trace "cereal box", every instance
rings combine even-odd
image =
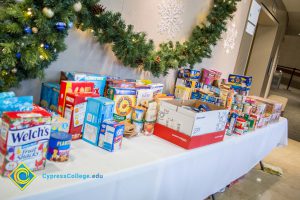
[[[44,169],[45,166],[46,156],[51,129],[51,114],[44,110],[37,107],[31,111],[19,112],[5,112],[3,115],[3,122],[1,130],[0,145],[0,174],[5,176],[7,175],[22,162],[26,164],[31,170],[37,170]]]
[[[95,93],[97,93],[101,95],[102,96],[104,95],[104,91],[107,77],[103,75],[90,73],[84,72],[61,72],[61,80],[80,81],[85,81],[92,82],[94,83],[94,87]]]
[[[154,98],[157,94],[162,94],[163,93],[164,85],[165,84],[159,83],[153,83],[149,85],[150,87],[151,90],[152,88],[153,94]]]
[[[67,93],[92,92],[94,91],[94,83],[90,82],[71,81],[62,81],[61,84],[59,97],[58,106],[58,114],[63,115],[64,111],[65,101],[66,95]]]
[[[70,126],[69,132],[72,136],[72,140],[81,139],[82,135],[82,127],[84,120],[86,110],[86,106],[87,98],[90,97],[99,97],[99,95],[100,94],[88,92],[90,93],[67,93],[66,98],[65,108],[64,117],[65,118],[69,120]]]
[[[60,90],[60,86],[58,87],[54,87],[52,93],[52,95],[49,108],[50,110],[57,113],[58,109],[58,105]]]
[[[84,140],[94,145],[98,145],[98,141],[100,129],[100,127],[103,121],[108,119],[112,119],[113,117],[114,104],[115,104],[113,100],[103,97],[100,97],[96,98],[88,98],[83,128],[83,140]]]
[[[245,87],[250,87],[252,83],[252,76],[247,76],[234,74],[230,74],[228,78],[228,83],[232,85],[240,86]]]
[[[188,100],[190,99],[192,91],[192,89],[187,87],[181,86],[176,86],[175,93],[175,97],[179,99]]]
[[[108,151],[112,152],[121,149],[123,135],[124,133],[124,125],[112,120],[106,120],[102,123],[101,128],[101,129],[99,137],[99,142],[98,146]]]
[[[123,88],[109,88],[108,93],[108,98],[112,99],[115,103],[114,113],[113,115],[115,120],[118,121],[130,120],[131,118],[132,109],[136,104],[136,91],[135,89]]]
[[[42,108],[50,109],[50,105],[53,104],[55,105],[56,103],[56,109],[57,107],[58,94],[53,94],[58,90],[60,90],[60,86],[59,83],[45,82],[46,83],[42,83],[41,91],[40,102],[40,106],[44,107]],[[53,99],[54,101],[53,96],[55,95],[57,98],[56,102],[54,102],[52,104]],[[55,88],[56,90],[53,89]]]
[[[10,111],[31,111],[33,108],[33,97],[31,96],[23,96],[19,97],[12,97],[1,99],[0,100],[0,116],[2,116],[3,112]]]

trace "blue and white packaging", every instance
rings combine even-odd
[[[107,77],[103,75],[90,73],[82,72],[61,72],[61,80],[78,81],[84,81],[93,82],[94,84],[94,88],[96,93],[100,94],[102,97],[104,94],[104,90],[106,85],[106,81]]]
[[[12,97],[1,99],[0,100],[0,116],[2,116],[3,112],[12,111],[31,111],[33,108],[33,97],[31,96],[23,96],[19,97]]]
[[[113,120],[104,120],[101,126],[101,130],[99,136],[99,141],[98,146],[106,150],[111,152],[116,151],[121,149],[122,141],[125,128],[124,129],[124,124],[121,124]]]
[[[82,139],[94,145],[98,145],[99,134],[102,122],[105,120],[109,119],[113,119],[114,103],[114,101],[110,99],[103,97],[99,97],[97,98],[88,98],[86,107],[86,111],[84,120],[83,129],[83,135]]]
[[[9,92],[1,92],[0,95],[0,99],[3,99],[11,97],[15,97],[15,93],[11,91]]]
[[[58,105],[58,101],[59,91],[58,93],[56,92],[60,90],[60,86],[59,83],[51,82],[44,82],[46,83],[42,83],[41,93],[40,100],[40,106],[44,108],[49,109],[56,112],[57,110]]]

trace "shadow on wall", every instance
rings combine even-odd
[[[160,82],[165,84],[165,92],[169,92],[173,91],[174,84],[176,73],[173,69],[166,77],[155,78],[150,73],[124,66],[118,62],[108,44],[101,47],[91,34],[90,32],[84,32],[77,30],[76,31],[72,30],[67,38],[66,37],[67,50],[59,55],[58,61],[53,62],[45,72],[45,77],[43,80],[37,79],[23,81],[18,88],[13,89],[17,95],[30,95],[34,96],[34,101],[39,103],[41,84],[42,82],[51,81],[58,81],[60,77],[60,71],[76,71],[98,73],[106,75],[117,76],[122,78],[141,79],[150,79],[154,82]]]

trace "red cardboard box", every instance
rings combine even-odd
[[[64,118],[68,119],[70,124],[70,127],[69,132],[72,136],[72,140],[74,140],[82,138],[82,128],[86,110],[87,98],[92,97],[99,97],[99,94],[90,92],[86,92],[88,93],[67,93],[66,97],[65,104]]]
[[[202,135],[194,136],[191,137],[185,134],[184,134],[172,129],[160,124],[156,123],[154,129],[154,135],[155,135],[170,142],[186,149],[192,149],[203,146],[223,141],[225,133],[225,130],[216,132],[214,132]]]
[[[93,92],[94,90],[94,83],[90,82],[74,81],[62,81],[60,86],[60,90],[58,106],[58,115],[59,113],[62,117],[64,113],[65,100],[67,92],[68,93],[78,93],[89,92]]]

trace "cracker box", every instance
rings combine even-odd
[[[131,119],[132,109],[136,104],[136,91],[135,89],[123,88],[109,88],[108,93],[108,98],[112,99],[115,103],[114,113],[113,115],[115,120],[118,121],[130,120]]]
[[[99,136],[99,141],[98,146],[108,151],[112,152],[121,149],[122,142],[124,131],[124,125],[112,120],[104,120],[101,126],[101,130]]]
[[[66,95],[67,93],[92,92],[94,91],[94,83],[90,82],[71,81],[62,81],[60,87],[60,91],[58,105],[58,114],[60,114],[62,116],[64,112],[65,101]]]
[[[1,130],[0,145],[0,174],[6,176],[15,168],[22,162],[26,164],[31,170],[37,170],[44,169],[45,166],[46,156],[51,129],[51,114],[44,110],[37,107],[31,111],[19,112],[5,112],[3,115],[3,122]]]
[[[31,96],[22,96],[20,97],[12,97],[0,99],[0,116],[2,116],[3,112],[10,111],[31,111],[33,108],[33,97]]]
[[[70,127],[69,132],[72,136],[72,140],[82,139],[82,128],[84,120],[86,110],[86,106],[87,98],[92,97],[99,97],[99,94],[95,93],[67,93],[66,98],[65,108],[64,117],[65,118],[69,120]]]
[[[92,82],[94,83],[94,87],[95,93],[101,94],[99,95],[102,96],[104,95],[104,90],[106,85],[106,81],[107,77],[103,75],[90,73],[84,72],[61,72],[61,80],[80,81],[85,81]]]
[[[100,97],[96,98],[88,98],[83,128],[83,140],[84,140],[94,145],[98,145],[99,134],[101,125],[104,120],[111,119],[113,118],[114,103],[115,102],[110,99],[103,97]]]
[[[186,100],[190,99],[192,91],[193,91],[192,89],[187,87],[181,86],[176,86],[175,93],[176,94],[174,94],[176,98]]]
[[[40,106],[47,109],[50,109],[51,104],[53,109],[52,111],[56,111],[57,110],[58,102],[58,96],[57,91],[61,90],[60,89],[60,87],[59,83],[45,82],[46,83],[42,83],[41,91],[40,102]],[[54,95],[56,98],[55,100],[53,97]],[[54,108],[53,107],[53,106],[57,108],[56,109]],[[53,101],[55,102],[52,102]]]

